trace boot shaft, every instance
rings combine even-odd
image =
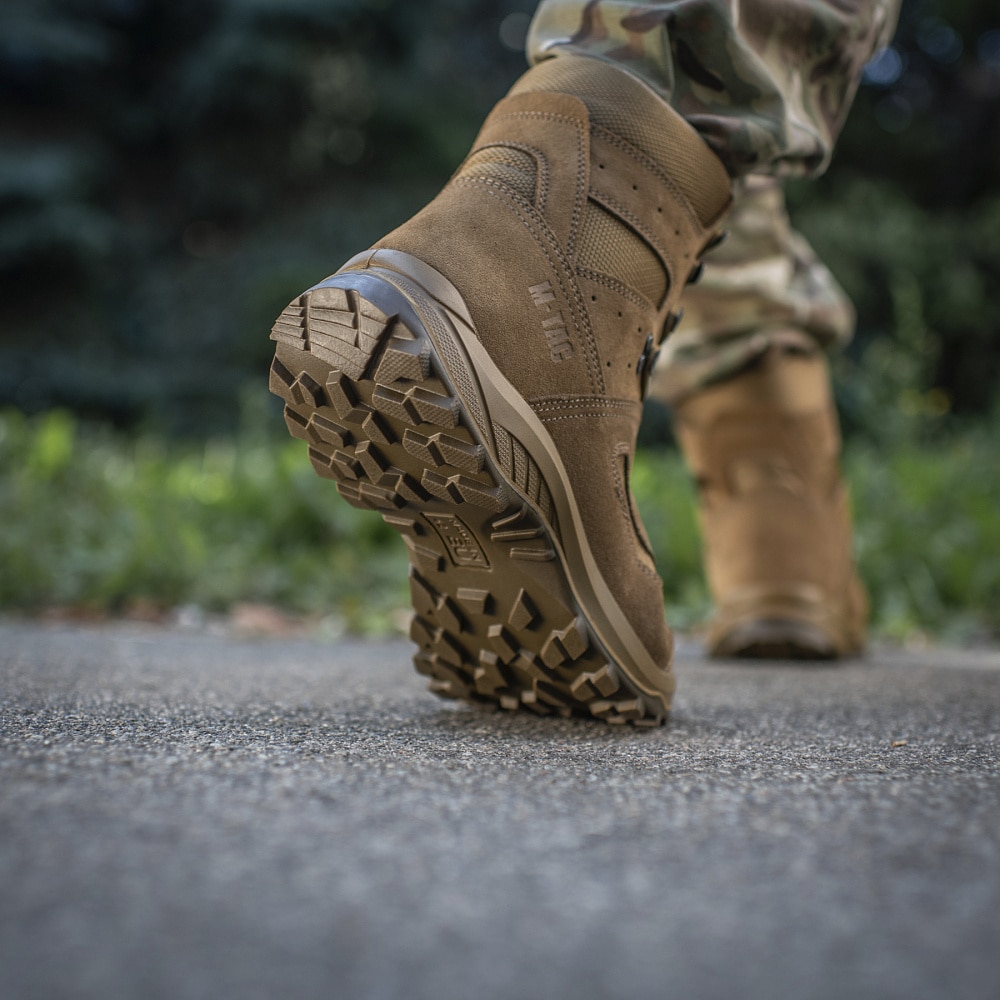
[[[698,487],[705,572],[717,611],[710,645],[723,644],[729,631],[763,621],[808,622],[826,636],[814,646],[828,656],[858,651],[863,637],[864,597],[853,567],[851,521],[847,493],[839,472],[840,435],[825,357],[770,350],[757,366],[689,398],[677,407],[676,433]]]
[[[420,214],[377,244],[411,253],[451,279],[476,282],[479,293],[468,307],[491,355],[527,399],[560,395],[602,395],[638,401],[644,390],[652,356],[674,324],[680,294],[730,204],[730,183],[722,165],[695,131],[643,84],[623,71],[597,60],[562,55],[528,71],[488,117],[470,153],[439,197]]]

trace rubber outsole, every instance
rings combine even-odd
[[[717,658],[772,659],[815,661],[827,661],[860,655],[864,640],[845,619],[845,612],[824,600],[822,594],[811,586],[790,584],[780,589],[760,587],[746,590],[718,607],[709,631],[707,646],[710,655]]]
[[[658,725],[666,720],[674,679],[666,671],[652,691],[625,672],[598,636],[608,631],[603,609],[586,608],[570,580],[554,496],[536,458],[509,430],[492,420],[482,387],[489,375],[468,356],[456,331],[456,317],[410,276],[361,269],[341,271],[293,301],[276,321],[271,336],[277,345],[270,378],[270,390],[283,399],[289,433],[306,441],[315,472],[334,481],[341,496],[354,506],[379,512],[402,536],[409,553],[413,616],[410,635],[419,648],[413,662],[436,695],[548,715],[593,717],[613,724]]]
[[[735,626],[716,639],[711,646],[711,656],[718,658],[817,661],[830,661],[838,659],[841,655],[825,633],[811,624],[785,619],[761,619]]]

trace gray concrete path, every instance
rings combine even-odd
[[[0,623],[0,998],[26,998],[377,998],[415,1000],[518,998],[838,998],[997,1000],[1000,984],[1000,654],[878,651],[868,661],[828,669],[708,664],[689,643],[681,646],[679,703],[667,730],[642,731],[480,712],[433,699],[410,668],[408,644],[233,639],[122,627],[86,630]]]

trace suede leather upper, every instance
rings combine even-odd
[[[590,546],[605,579],[642,642],[658,662],[669,663],[671,640],[663,620],[661,587],[631,501],[627,481],[640,416],[644,365],[669,328],[680,292],[729,201],[728,178],[704,142],[665,104],[659,105],[664,127],[674,137],[687,175],[701,162],[696,202],[713,206],[711,218],[702,218],[667,165],[606,127],[593,125],[586,101],[572,94],[528,91],[504,99],[487,119],[467,161],[439,196],[419,214],[379,242],[376,247],[408,252],[442,273],[462,294],[484,346],[497,366],[535,411],[553,437],[572,484]],[[615,250],[594,244],[587,214],[619,237]],[[594,74],[614,74],[616,86],[647,88],[608,65],[594,61]],[[656,268],[662,269],[662,296],[654,302],[633,285],[640,277],[647,291],[658,285]]]
[[[768,595],[797,594],[821,608],[832,643],[840,653],[857,652],[864,638],[865,596],[853,566],[851,522],[847,494],[838,469],[840,438],[826,362],[822,355],[789,354],[771,349],[756,367],[687,399],[677,407],[677,430],[686,458],[698,483],[706,573],[720,622],[732,617],[752,616],[754,601],[763,603],[759,615],[767,615]]]

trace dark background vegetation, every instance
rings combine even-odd
[[[0,399],[30,414],[57,406],[118,423],[181,433],[234,426],[242,386],[262,379],[271,352],[266,336],[273,317],[288,299],[397,223],[439,186],[460,159],[484,114],[523,68],[522,42],[533,0],[25,0],[3,0],[0,16]],[[796,220],[826,257],[860,308],[860,335],[851,356],[858,360],[878,337],[891,342],[868,358],[865,387],[842,386],[849,431],[879,431],[879,409],[889,402],[933,415],[983,415],[995,402],[1000,337],[1000,13],[982,0],[909,0],[893,49],[869,71],[830,173],[818,183],[795,183],[790,193]]]
[[[286,302],[407,217],[434,194],[464,154],[484,115],[524,68],[523,41],[533,0],[0,0],[0,608],[187,618],[265,604],[325,622],[332,632],[397,629],[406,600],[405,554],[383,521],[339,502],[284,430],[276,401],[266,393],[270,323]],[[1000,395],[1000,10],[981,0],[907,0],[895,45],[870,66],[831,169],[821,180],[788,185],[794,217],[859,306],[859,335],[835,371],[848,442],[845,466],[855,494],[857,556],[872,599],[874,629],[883,636],[995,642],[1000,633]],[[683,627],[704,618],[710,605],[700,567],[692,488],[677,454],[648,446],[640,451],[632,482],[663,573],[669,621]],[[650,406],[642,435],[646,446],[669,441],[667,415]]]

